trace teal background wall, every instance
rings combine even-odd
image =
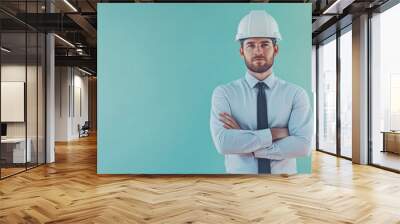
[[[241,18],[251,10],[264,9],[277,20],[283,39],[279,44],[280,52],[275,61],[274,72],[280,78],[298,84],[308,91],[312,103],[311,86],[311,4],[120,4],[106,4],[98,4],[98,170],[99,174],[212,174],[225,173],[223,155],[218,154],[212,142],[209,125],[211,98],[212,91],[216,86],[244,76],[246,68],[239,54],[239,43],[234,41],[237,26]],[[311,158],[298,158],[298,172],[303,173],[311,173]]]

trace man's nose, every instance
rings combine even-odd
[[[255,47],[255,54],[257,55],[262,54],[262,47],[259,45]]]

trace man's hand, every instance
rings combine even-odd
[[[224,128],[229,129],[240,129],[240,127],[234,119],[234,118],[227,113],[225,112],[218,114],[220,115],[220,119],[219,120],[224,123]]]
[[[289,136],[289,133],[287,128],[271,128],[272,141],[275,141]]]

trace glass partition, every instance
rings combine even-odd
[[[318,120],[319,118],[318,127],[318,149],[327,152],[336,154],[336,84],[336,40],[334,36],[319,46],[318,51],[318,94]]]
[[[37,166],[37,165],[45,163],[45,74],[45,62],[46,56],[45,47],[46,43],[45,34],[27,24],[16,19],[12,15],[22,16],[26,13],[43,13],[45,8],[43,8],[45,1],[1,1],[0,5],[3,9],[14,10],[14,13],[8,14],[0,11],[0,45],[1,49],[0,64],[0,91],[1,95],[0,100],[1,141],[0,148],[0,177],[1,179]]]
[[[45,63],[46,58],[45,45],[46,43],[45,34],[39,32],[38,37],[38,63],[37,67],[38,71],[37,82],[37,95],[38,93],[37,99],[38,103],[37,108],[37,129],[38,127],[37,140],[38,154],[37,161],[39,165],[45,163],[46,156],[45,147],[45,107],[46,106],[45,101],[46,97],[45,96],[46,92],[45,90],[46,86],[45,81],[46,81],[45,76],[45,69],[46,61]]]
[[[341,155],[348,158],[352,158],[352,36],[351,25],[348,31],[340,36],[340,115],[341,129],[340,133],[341,145],[340,149]]]
[[[38,155],[37,133],[38,131],[38,118],[37,120],[38,114],[38,101],[37,103],[38,93],[37,83],[38,77],[38,47],[37,49],[38,41],[38,36],[36,32],[28,32],[27,35],[27,60],[27,97],[26,101],[27,105],[26,109],[27,111],[27,141],[28,149],[30,148],[31,154],[30,152],[31,160],[27,163],[28,169],[37,165]]]
[[[0,150],[1,154],[2,168],[1,172],[2,178],[26,170],[26,162],[31,162],[31,153],[29,145],[27,149],[26,134],[26,78],[27,73],[26,58],[26,32],[2,33],[1,38],[2,55],[1,58],[1,103],[0,109],[1,113],[2,135]]]
[[[372,50],[371,95],[371,124],[372,150],[371,159],[372,164],[395,170],[400,171],[400,102],[399,98],[400,94],[400,66],[398,54],[400,51],[400,46],[398,42],[400,34],[396,28],[400,19],[400,3],[384,12],[373,16],[371,20],[372,38]]]

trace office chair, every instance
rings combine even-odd
[[[79,123],[78,126],[79,134],[79,138],[82,137],[86,137],[90,134],[88,133],[90,128],[89,121],[85,121],[84,125],[80,127]]]

